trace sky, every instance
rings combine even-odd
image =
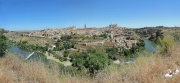
[[[0,28],[3,28],[7,30],[40,30],[48,28],[63,28],[71,26],[75,26],[78,28],[83,28],[86,23],[86,27],[105,27],[109,25],[110,24],[118,24],[118,26],[124,27],[135,28],[139,28],[149,26],[180,26],[180,0],[0,0]]]

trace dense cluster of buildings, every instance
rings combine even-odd
[[[122,27],[118,27],[118,25],[116,24],[110,24],[109,26],[100,28],[96,28],[86,27],[86,23],[84,27],[85,28],[76,28],[76,26],[74,26],[63,28],[50,29],[48,28],[43,30],[35,31],[31,31],[28,33],[24,33],[23,36],[33,37],[37,37],[41,38],[45,37],[55,40],[60,39],[62,35],[84,35],[89,37],[93,37],[95,35],[97,36],[102,34],[106,34],[108,35],[108,39],[107,39],[100,41],[96,42],[92,42],[78,41],[77,45],[78,44],[89,45],[93,44],[91,45],[100,45],[100,46],[104,44],[104,42],[109,41],[113,43],[115,47],[116,46],[130,48],[132,45],[132,43],[136,43],[138,41],[134,40],[126,40],[126,38],[127,34],[129,35],[127,36],[131,36],[135,35],[133,34],[124,33],[123,30],[126,28]]]

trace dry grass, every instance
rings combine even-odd
[[[172,29],[168,28],[170,29],[163,29],[162,31],[164,35],[174,34],[175,33],[179,33],[180,32],[180,28],[176,28]]]
[[[79,50],[69,50],[70,53],[68,54],[70,55],[79,53],[77,51]]]
[[[46,43],[53,44],[54,44],[54,41],[50,39],[46,38],[42,38],[30,37],[22,37],[21,41],[28,41],[29,44],[33,44],[36,45],[37,44],[42,46],[46,44]]]
[[[58,77],[58,72],[55,72],[58,70],[52,69],[51,71],[47,68],[46,69],[45,65],[39,62],[31,63],[26,62],[22,60],[20,60],[16,57],[11,55],[7,55],[6,57],[0,59],[0,83],[59,83],[60,81]],[[55,71],[53,72],[52,70],[53,70]]]
[[[83,46],[85,45],[80,45],[76,44],[75,47],[78,49],[82,49],[87,50],[85,49],[92,48],[98,50],[102,50],[104,48],[96,45],[89,45]]]
[[[87,37],[89,38],[85,38],[84,41],[92,41],[93,42],[102,41],[104,39],[101,37],[93,38],[91,37]]]
[[[113,47],[114,45],[112,42],[108,41],[109,42],[104,42],[103,46],[106,47]]]
[[[76,77],[64,77],[66,78],[61,78],[61,82],[64,83],[92,83],[92,80],[88,79],[89,78]]]

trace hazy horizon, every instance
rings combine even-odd
[[[167,27],[176,26],[180,26],[180,22],[178,22],[180,18],[180,11],[178,7],[179,0],[1,0],[0,3],[0,27],[5,29],[8,30],[40,30],[48,28],[65,28],[71,26],[75,26],[78,28],[83,28],[85,23],[87,27],[105,27],[109,25],[110,24],[119,24],[117,25],[121,27],[134,28],[140,28],[148,26],[169,26]]]

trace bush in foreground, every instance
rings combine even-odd
[[[172,52],[172,47],[174,43],[174,38],[171,36],[167,36],[162,40],[159,36],[158,38],[158,42],[159,42],[161,46],[160,51],[161,54],[168,56],[170,56]]]
[[[0,32],[0,55],[1,57],[5,55],[6,52],[8,47],[9,47],[8,43],[9,43],[7,38],[3,35],[3,32]]]

